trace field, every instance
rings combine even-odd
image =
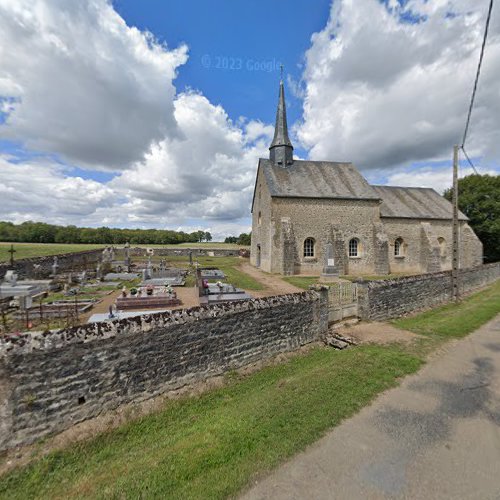
[[[397,384],[400,378],[419,369],[429,352],[448,339],[462,337],[493,317],[500,312],[500,282],[485,290],[469,297],[459,304],[454,304],[393,322],[397,325],[424,335],[422,339],[410,345],[361,346],[344,351],[316,347],[305,353],[295,355],[286,361],[246,376],[231,372],[227,374],[225,386],[199,396],[166,402],[162,410],[91,439],[52,453],[23,468],[12,471],[0,478],[0,497],[9,499],[86,497],[137,498],[142,496],[164,498],[226,498],[235,495],[251,482],[322,436],[326,431],[358,411],[382,391]]]
[[[45,244],[27,243],[18,243],[0,242],[0,262],[6,262],[10,261],[9,250],[13,244],[15,251],[14,259],[19,259],[54,255],[59,254],[76,252],[103,248],[107,245],[99,244],[55,244],[49,243]],[[222,249],[235,249],[244,248],[248,249],[249,247],[242,246],[234,244],[216,243],[184,243],[176,245],[132,245],[146,248],[199,248]],[[120,248],[121,244],[116,246]]]
[[[0,262],[6,262],[10,261],[10,255],[9,251],[12,245],[14,245],[14,258],[15,260],[19,259],[53,255],[67,253],[78,252],[87,250],[91,250],[99,248],[104,248],[105,245],[93,244],[49,244],[21,243],[12,243],[0,242]]]

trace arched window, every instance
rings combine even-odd
[[[312,238],[306,238],[304,242],[304,257],[314,257],[315,244],[315,240]]]
[[[262,219],[261,213],[259,210],[258,215],[258,225],[261,225]]]
[[[402,257],[404,254],[404,242],[402,238],[398,238],[395,240],[394,247],[394,255],[397,257]]]
[[[444,238],[440,237],[439,236],[438,241],[440,249],[440,256],[444,258],[445,257],[447,256],[447,250],[446,241]]]
[[[358,238],[354,238],[349,241],[349,257],[359,257],[360,255],[360,244]]]

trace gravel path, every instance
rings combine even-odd
[[[255,279],[265,287],[265,290],[257,291],[252,291],[248,292],[255,298],[292,293],[302,292],[305,291],[283,280],[279,277],[262,271],[245,262],[238,267],[241,271]]]

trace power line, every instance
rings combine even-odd
[[[471,116],[472,111],[474,104],[478,83],[482,64],[485,48],[488,33],[492,10],[493,4],[493,0],[490,0],[484,35],[482,44],[478,66],[475,80],[472,94],[465,127],[461,148],[465,152],[464,148],[468,132]],[[472,163],[466,154],[466,156],[472,166]]]
[[[471,166],[475,173],[475,174],[479,175],[479,174],[475,166],[472,161],[469,157],[464,147],[462,146],[461,145],[461,149],[470,166]]]

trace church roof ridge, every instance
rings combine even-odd
[[[427,190],[431,190],[437,193],[437,192],[434,188],[430,187],[414,186],[396,186],[392,185],[374,184],[370,184],[375,188],[382,188],[403,189],[414,189]]]

